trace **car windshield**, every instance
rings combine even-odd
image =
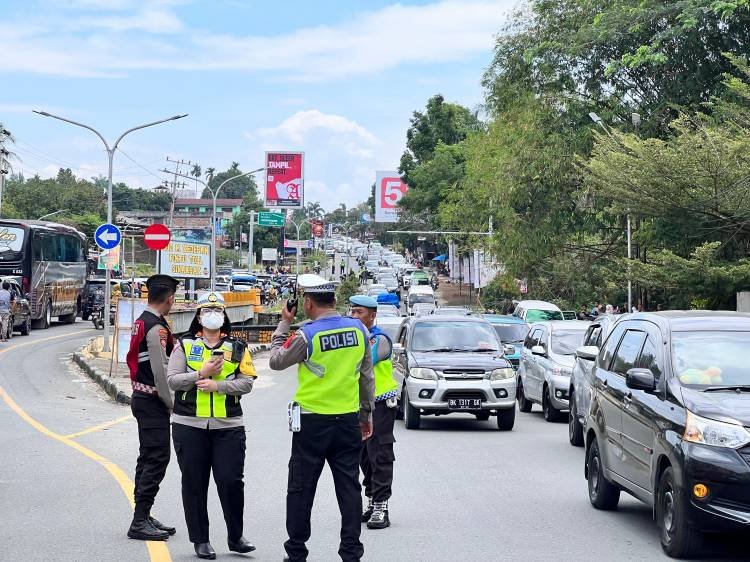
[[[557,354],[562,355],[574,355],[577,348],[582,346],[585,334],[585,330],[571,331],[555,330],[552,332],[551,343],[552,351]]]
[[[682,384],[708,386],[737,385],[750,385],[750,369],[747,365],[747,351],[750,344],[750,332],[710,331],[701,331],[697,332],[672,332],[672,348],[674,372]]]
[[[546,310],[532,309],[527,311],[526,319],[525,319],[527,323],[530,323],[542,321],[564,320],[564,318],[561,311],[557,310]]]
[[[388,293],[387,289],[383,288],[378,288],[372,289],[372,288],[368,290],[368,296],[375,296]]]
[[[528,333],[530,327],[525,324],[493,324],[493,326],[500,339],[503,343],[507,343],[522,342]]]
[[[427,294],[414,294],[408,297],[409,303],[413,305],[413,304],[422,303],[434,304],[435,301],[434,296]]]
[[[499,350],[497,337],[491,326],[482,322],[450,321],[429,321],[417,323],[414,328],[411,340],[411,349],[416,352],[441,351],[495,351]]]
[[[393,306],[387,305],[385,306],[378,306],[377,311],[377,315],[383,317],[387,316],[390,317],[398,317],[399,313],[398,309]]]
[[[394,341],[397,339],[398,333],[402,323],[378,323],[377,326],[384,332]]]
[[[433,313],[436,315],[452,315],[463,316],[470,315],[471,311],[467,309],[459,308],[436,308]]]

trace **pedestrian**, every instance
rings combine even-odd
[[[599,306],[600,306],[598,302],[596,302],[593,307],[590,313],[590,314],[591,317],[595,317],[599,315]]]
[[[345,265],[345,260],[342,256],[342,258],[340,262],[340,276],[343,276],[345,272],[346,264]]]
[[[605,311],[606,314],[613,314],[613,312],[614,310],[612,305],[610,304],[606,304]]]
[[[335,260],[332,260],[331,271],[331,275],[334,276],[335,274],[335,268],[336,270],[335,264]]]
[[[270,369],[283,370],[296,364],[298,368],[298,388],[290,408],[290,429],[294,430],[289,468],[286,514],[286,525],[289,538],[284,544],[288,560],[292,562],[307,561],[308,551],[305,545],[311,534],[310,517],[318,480],[326,461],[331,469],[341,517],[339,557],[345,562],[359,561],[365,553],[360,539],[362,507],[359,462],[362,441],[372,435],[372,412],[375,388],[368,330],[357,319],[341,317],[336,311],[335,284],[313,274],[299,276],[298,287],[304,289],[303,310],[310,322],[305,324],[290,338],[289,331],[297,309],[286,303],[282,308],[282,318],[273,336]]]
[[[216,554],[209,541],[209,525],[207,504],[209,480],[212,472],[228,531],[228,547],[231,552],[250,553],[256,548],[243,537],[244,497],[244,473],[246,437],[240,398],[251,391],[257,374],[245,342],[230,337],[231,323],[225,311],[225,302],[220,292],[208,292],[199,296],[196,313],[187,335],[181,338],[170,358],[168,369],[168,384],[175,393],[175,404],[172,419],[174,448],[182,475],[182,498],[189,539],[193,544],[198,558],[215,560]]]
[[[0,286],[0,341],[6,342],[11,338],[13,329],[11,315],[12,302],[14,301],[14,296],[10,290],[10,283],[4,280]]]
[[[173,347],[173,337],[164,315],[168,314],[173,304],[178,280],[166,275],[159,274],[150,277],[146,282],[148,293],[148,306],[134,323],[127,359],[133,391],[130,407],[138,425],[139,449],[134,482],[134,517],[127,534],[130,538],[142,540],[165,540],[177,531],[173,528],[163,524],[151,516],[151,509],[170,460],[170,418],[173,402],[166,376],[166,366]]]
[[[395,440],[393,432],[400,384],[394,377],[392,359],[392,342],[389,336],[376,326],[377,308],[377,299],[364,295],[356,295],[349,298],[352,317],[359,319],[369,331],[375,382],[375,403],[373,411],[373,435],[363,443],[360,464],[364,477],[363,483],[367,500],[367,507],[361,517],[369,529],[382,529],[390,526],[388,502],[392,494],[393,468],[395,459],[393,447]]]

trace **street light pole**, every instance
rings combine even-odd
[[[632,281],[631,272],[632,246],[631,215],[628,208],[626,217],[627,219],[627,225],[626,229],[627,233],[627,255],[628,259],[627,278],[627,288],[628,296],[627,311],[629,314],[632,310]],[[592,111],[589,115],[590,119],[597,125],[601,127],[610,138],[615,139],[611,132],[604,123],[602,118]],[[638,126],[640,123],[640,115],[633,113],[632,117],[634,125],[636,124],[636,114],[637,118]]]
[[[113,162],[114,154],[120,141],[127,135],[132,132],[159,124],[184,118],[187,114],[174,115],[168,118],[136,126],[129,129],[122,133],[116,140],[111,147],[101,133],[92,127],[88,125],[43,111],[32,110],[33,112],[43,116],[60,120],[89,130],[98,136],[105,146],[108,156],[107,208],[107,223],[112,224],[113,220],[112,213],[113,207],[112,192]],[[109,268],[105,268],[106,275],[105,290],[104,339],[103,352],[110,352],[110,329],[109,314],[111,298],[111,289],[110,285],[111,271]]]
[[[37,219],[38,220],[40,221],[48,217],[58,214],[63,213],[69,211],[66,209],[62,209],[64,210],[60,210],[49,213],[42,216]]]
[[[217,198],[220,191],[227,183],[238,178],[246,176],[265,170],[265,167],[235,175],[225,180],[214,190],[205,182],[194,177],[179,173],[171,172],[177,176],[195,180],[201,183],[211,193],[213,200],[213,206],[211,232],[212,247],[211,290],[215,290],[216,268],[216,236],[215,232],[216,226],[216,208]]]

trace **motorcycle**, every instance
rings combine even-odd
[[[96,304],[91,307],[90,318],[96,330],[97,329],[104,329],[104,322],[103,318],[104,306],[100,304]]]

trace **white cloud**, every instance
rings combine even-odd
[[[319,201],[326,210],[334,208],[341,202],[352,204],[360,202],[368,197],[374,169],[379,161],[382,144],[377,137],[357,122],[340,115],[324,113],[317,109],[295,112],[276,126],[261,128],[244,134],[247,138],[255,143],[252,150],[292,150],[305,147],[305,201]]]
[[[172,2],[134,5],[129,9],[132,13],[93,18],[57,17],[45,23],[7,20],[0,27],[0,52],[12,52],[3,65],[7,72],[30,72],[71,76],[120,76],[129,70],[148,69],[273,71],[279,80],[298,80],[315,81],[378,72],[406,64],[453,62],[492,48],[494,36],[508,17],[506,13],[517,0],[445,0],[426,5],[410,6],[395,4],[376,11],[364,12],[340,24],[304,28],[273,36],[243,36],[215,33],[210,30],[188,28],[178,16]],[[160,38],[164,33],[172,33],[169,43]],[[99,0],[84,0],[97,5]]]

